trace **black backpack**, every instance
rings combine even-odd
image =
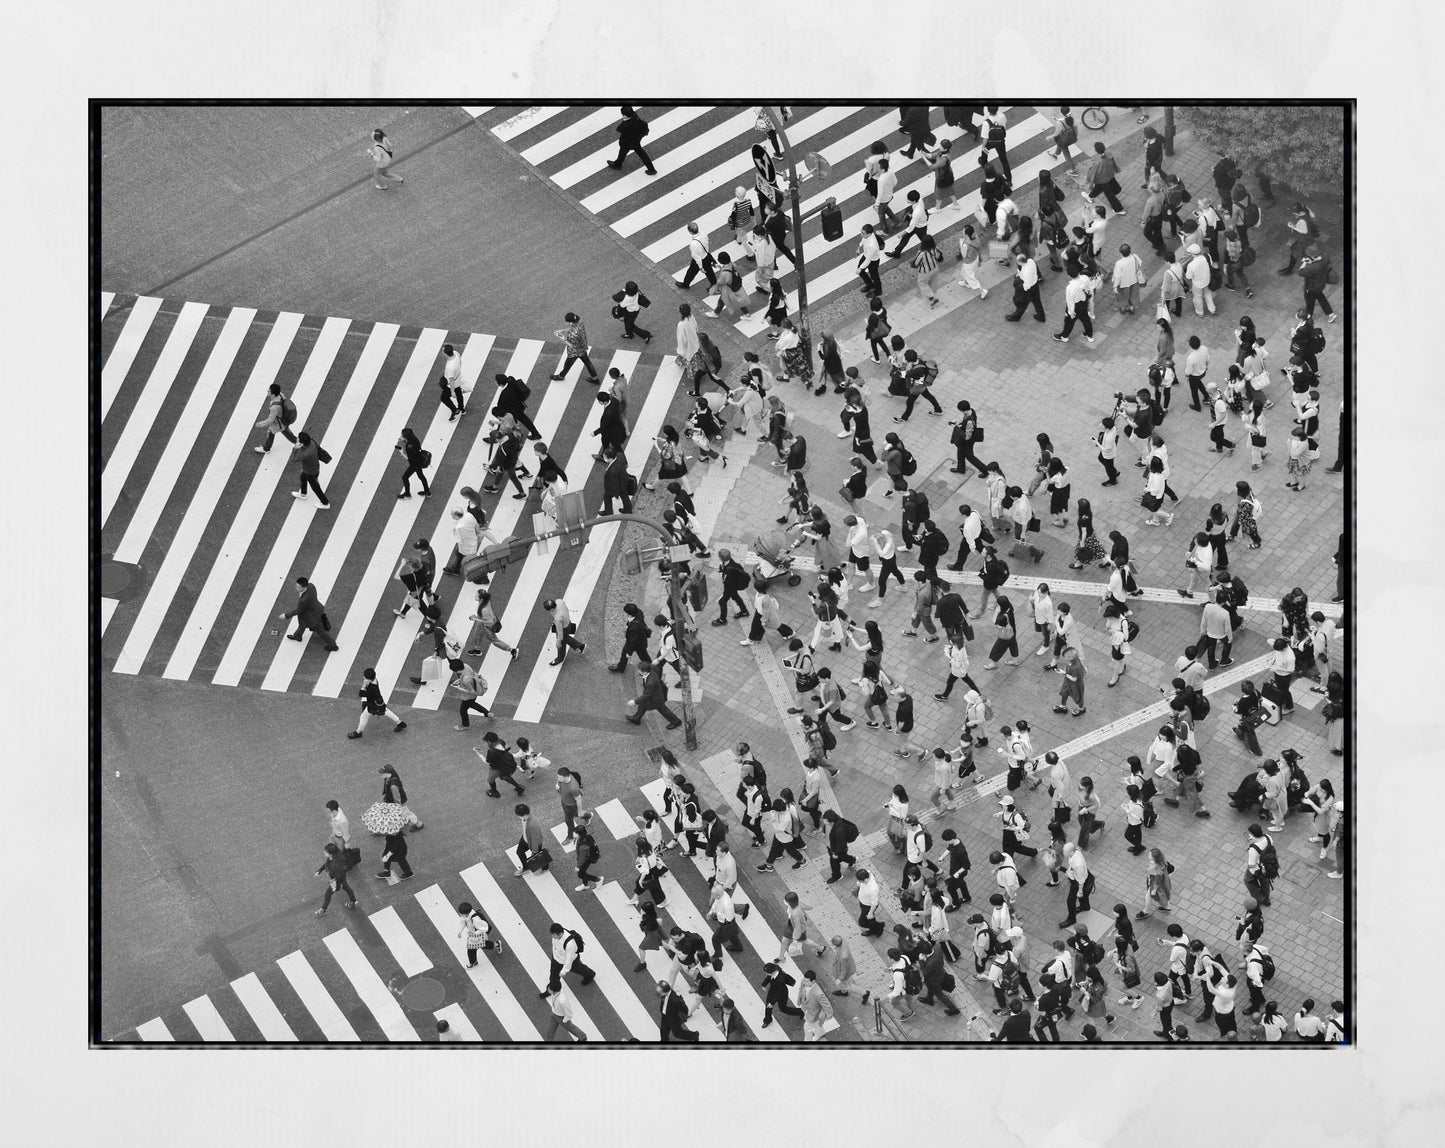
[[[822,744],[826,753],[830,752],[837,747],[837,739],[830,726],[825,724],[820,729]]]
[[[859,830],[856,824],[845,819],[841,821],[841,830],[845,842],[850,843],[856,840],[859,835]]]
[[[282,409],[281,420],[284,425],[289,427],[295,422],[298,416],[298,412],[294,403],[290,399],[283,395],[281,398]]]
[[[1202,692],[1196,690],[1191,692],[1189,699],[1189,708],[1193,718],[1196,723],[1205,719],[1211,711],[1211,704],[1209,700]]]
[[[903,455],[901,466],[903,476],[911,476],[917,473],[917,462],[915,457],[905,449]]]
[[[1267,839],[1267,843],[1260,851],[1261,866],[1266,877],[1270,879],[1278,878],[1280,871],[1278,853],[1271,839]]]
[[[432,456],[430,451],[423,449],[418,452],[417,458],[420,465],[423,468],[430,466],[432,461]]]
[[[569,931],[567,935],[572,942],[575,943],[577,953],[579,957],[585,948],[585,941],[577,931]]]
[[[1140,628],[1137,622],[1131,618],[1126,620],[1126,641],[1132,642],[1137,638]]]
[[[921,973],[916,964],[911,962],[903,969],[905,991],[909,994],[917,994],[923,991],[923,981]]]
[[[1088,964],[1096,965],[1102,962],[1106,956],[1106,951],[1101,942],[1090,937],[1085,943],[1080,946],[1081,953]]]
[[[925,827],[922,832],[924,851],[929,852],[933,847],[933,839],[930,832]]]
[[[1265,981],[1269,981],[1273,979],[1276,971],[1276,966],[1272,955],[1265,953],[1258,953],[1262,979]]]

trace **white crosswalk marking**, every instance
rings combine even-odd
[[[309,499],[299,503],[295,499],[245,607],[213,679],[214,684],[236,685],[241,677],[284,586],[298,573],[291,568],[316,510]],[[322,440],[335,460],[341,457],[389,353],[399,329],[396,324],[377,324],[370,335]],[[339,494],[332,502],[342,504],[331,515],[352,514],[352,533],[368,505],[364,489],[353,496],[349,491],[343,503]],[[322,587],[313,573],[308,574],[324,602],[331,583],[329,579]]]
[[[231,987],[264,1039],[268,1041],[296,1041],[297,1037],[254,972],[231,982]]]
[[[142,1040],[149,1042],[173,1042],[174,1038],[170,1031],[163,1021],[158,1018],[138,1026],[137,1031]]]
[[[483,106],[471,105],[461,105],[462,109],[474,118],[480,118],[488,112],[492,110],[494,106],[490,105]]]
[[[641,1040],[655,1039],[657,1032],[657,1022],[635,993],[595,935],[574,907],[555,876],[550,872],[526,874],[523,881],[553,921],[579,934],[584,942],[581,960],[595,971],[595,981],[631,1034]]]
[[[477,967],[465,970],[486,1004],[512,1040],[540,1040],[540,1033],[491,963],[492,950],[484,950],[479,954]],[[459,962],[465,967],[465,944],[459,936],[460,922],[456,912],[439,886],[434,885],[417,893],[415,898]]]
[[[416,1041],[420,1039],[395,998],[362,952],[352,934],[345,929],[326,935],[324,943],[351,984],[378,1022],[388,1039],[394,1041]]]
[[[447,1020],[452,1030],[460,1034],[464,1041],[480,1041],[482,1038],[465,1013],[458,1004],[451,1004],[435,1011],[435,1015],[438,1020]]]
[[[515,115],[507,121],[492,130],[503,141],[509,140],[567,110],[567,105],[554,105],[552,106],[536,106],[527,108]]]
[[[721,988],[732,998],[739,1013],[757,1038],[762,1041],[788,1041],[788,1036],[777,1027],[762,1028],[764,1005],[756,990],[740,973],[735,963],[725,957],[725,965],[715,974]],[[701,911],[691,904],[679,882],[670,872],[660,882],[665,896],[667,912],[680,927],[706,938],[711,936],[711,928]],[[630,842],[636,838],[639,831],[636,823],[619,800],[614,799],[595,808],[596,815],[616,840]],[[772,959],[772,954],[760,953],[764,961]]]
[[[100,294],[100,304],[98,317],[103,319],[106,313],[108,312],[116,294],[115,292],[103,291]]]
[[[358,1035],[328,992],[303,954],[298,950],[280,959],[277,964],[328,1041],[358,1041]]]
[[[189,678],[205,641],[214,623],[283,472],[284,456],[278,454],[264,459],[232,518],[230,526],[162,676],[182,680]],[[157,576],[157,584],[168,586],[182,576],[219,499],[221,485],[209,466],[170,549],[179,556],[172,571],[170,551]],[[324,324],[291,397],[300,409],[312,406],[350,327],[350,320],[332,318]],[[280,315],[254,367],[243,395],[256,397],[257,407],[276,377],[302,318],[294,313]],[[244,444],[254,421],[245,401],[239,403],[210,464],[228,472],[228,458],[235,452],[230,439],[238,432]],[[158,627],[161,619],[157,616],[151,625]],[[148,602],[140,617],[147,617]],[[146,640],[147,650],[155,629]]]
[[[120,335],[113,347],[102,368],[101,393],[101,413],[102,421],[108,415],[110,408],[124,381],[163,302],[161,298],[141,296],[135,299]]]
[[[522,158],[533,164],[539,164],[559,154],[578,143],[614,124],[621,119],[617,106],[604,106],[569,124],[521,152]]]
[[[176,319],[163,350],[151,372],[147,376],[138,400],[103,468],[101,487],[101,519],[103,524],[108,518],[148,435],[151,431],[203,321],[209,309],[207,304],[185,303]]]
[[[418,486],[411,499],[392,499],[390,514],[373,549],[372,557],[352,597],[336,641],[340,649],[329,655],[312,692],[317,696],[338,697],[349,676],[361,642],[397,565],[395,555],[408,552],[417,534],[413,524],[428,500],[421,497]],[[399,388],[404,391],[415,385],[419,394],[421,384],[431,375],[446,332],[429,330],[417,342]],[[427,470],[432,473],[441,466],[458,422],[449,421],[444,407],[437,405],[431,424],[418,436],[433,458]],[[304,643],[283,643],[286,652],[298,663]],[[378,473],[377,498],[385,503],[384,485]],[[289,683],[290,674],[283,683],[270,688],[285,689]],[[380,440],[374,440],[372,449],[379,455]],[[338,561],[344,560],[344,553],[338,553]],[[386,466],[385,460],[378,467],[378,472]]]
[[[210,457],[202,480],[194,487],[184,515],[147,590],[147,594],[114,667],[117,673],[138,673],[208,524],[240,452],[253,428],[251,414],[244,403],[236,407]],[[279,314],[247,387],[248,394],[260,383],[258,395],[264,395],[271,381],[260,382],[263,364],[271,369],[273,379],[303,317],[297,313]],[[115,555],[119,561],[139,562],[163,503],[157,498],[141,530],[139,509]],[[196,425],[183,439],[179,429],[172,442],[182,446],[165,492],[168,498],[213,399],[208,398],[204,409],[198,411]]]
[[[595,151],[570,165],[551,178],[561,188],[569,188],[603,169],[615,156],[618,146],[617,140],[613,139]],[[656,160],[655,143],[658,139],[678,130],[710,111],[706,106],[684,106],[672,110],[649,123],[649,133],[642,146]],[[608,122],[621,118],[614,113]],[[668,153],[668,159],[672,160],[672,153]]]
[[[501,887],[484,865],[478,864],[462,872],[461,877],[477,896],[478,902],[540,991],[548,984],[551,962],[550,951],[544,949],[514,909]],[[600,1040],[603,1036],[564,978],[561,990],[573,1004],[574,1022],[586,1032],[590,1039]]]
[[[624,450],[630,474],[640,474],[652,447],[652,441],[661,428],[681,376],[681,369],[671,359],[663,364],[637,416]],[[598,581],[609,559],[619,525],[605,524],[594,528],[562,599],[569,605],[574,621],[580,623]],[[550,666],[550,658],[540,657],[535,664],[515,714],[516,721],[539,722],[555,687],[562,667]],[[591,514],[598,508],[586,507],[586,514]],[[622,366],[624,377],[629,372]]]
[[[369,918],[404,974],[408,977],[412,977],[431,968],[432,964],[415,940],[393,907],[389,906],[373,914],[369,914]]]
[[[665,953],[655,949],[642,952],[639,947],[642,937],[639,911],[632,906],[625,890],[617,882],[606,882],[596,888],[595,895],[598,903],[612,920],[620,933],[640,956],[649,976],[649,992],[656,982],[667,978],[672,961]],[[703,1042],[722,1042],[724,1037],[705,1007],[698,1007],[688,1022],[700,1035]],[[657,1040],[659,1024],[657,1020],[652,1020],[650,1040]],[[697,998],[692,994],[686,994],[690,1006]],[[685,981],[683,986],[674,986],[685,990]]]
[[[234,1042],[235,1038],[208,996],[204,995],[185,1004],[183,1008],[203,1040],[209,1042]]]

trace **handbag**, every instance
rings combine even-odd
[[[1267,445],[1267,439],[1265,435],[1255,433],[1251,431],[1250,440],[1252,446],[1262,448]]]
[[[553,860],[550,852],[545,846],[529,855],[524,867],[529,871],[540,872],[549,869]]]
[[[443,677],[446,672],[446,664],[445,660],[435,655],[431,655],[424,660],[421,668],[420,677],[423,682],[430,682]]]
[[[1040,521],[1037,516],[1032,516],[1029,520],[1026,528],[1028,532],[1038,532],[1041,526]]]

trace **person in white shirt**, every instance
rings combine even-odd
[[[914,1016],[913,995],[907,991],[905,973],[909,966],[909,961],[897,947],[888,949],[887,954],[891,962],[890,967],[891,986],[888,998],[890,1005],[899,1011],[900,1018],[905,1019]]]
[[[717,284],[715,262],[708,246],[707,237],[701,234],[698,222],[693,222],[686,225],[689,236],[688,246],[690,261],[685,273],[678,286],[684,289],[689,288],[700,270],[704,273],[710,286],[715,288]]]
[[[848,514],[844,520],[844,524],[848,529],[846,538],[851,562],[862,579],[854,588],[870,592],[875,589],[870,572],[870,543],[868,525],[865,519],[855,514]]]
[[[1204,316],[1206,309],[1211,316],[1217,313],[1214,298],[1210,287],[1211,267],[1208,257],[1205,256],[1197,243],[1191,243],[1185,251],[1190,257],[1185,270],[1185,276],[1193,295],[1193,305],[1197,316]]]
[[[1069,885],[1066,902],[1067,912],[1066,920],[1059,924],[1060,928],[1071,927],[1075,922],[1079,912],[1086,911],[1090,908],[1090,896],[1094,886],[1094,879],[1088,868],[1084,852],[1071,842],[1062,846],[1066,860],[1066,874],[1069,880]]]
[[[862,228],[857,259],[857,271],[870,295],[881,296],[882,291],[879,267],[882,256],[882,249],[872,224],[865,224]]]
[[[1076,624],[1069,603],[1061,603],[1056,607],[1052,625],[1053,638],[1051,660],[1046,664],[1046,668],[1059,671],[1059,657],[1070,647],[1078,648],[1078,644],[1073,639]]]
[[[1186,566],[1188,570],[1187,587],[1177,589],[1177,593],[1186,598],[1193,598],[1195,585],[1201,575],[1205,578],[1207,586],[1213,584],[1214,551],[1206,532],[1201,531],[1196,533],[1186,555]]]
[[[876,180],[875,205],[878,217],[878,225],[885,233],[896,229],[900,223],[899,217],[891,208],[890,204],[897,187],[897,177],[890,169],[889,161],[886,156],[880,158],[878,174]]]
[[[916,189],[908,192],[907,199],[910,205],[910,211],[907,226],[897,245],[889,254],[891,258],[898,259],[911,238],[917,238],[920,243],[928,234],[928,223],[929,213],[924,199]]]
[[[1017,205],[1011,197],[1006,195],[997,205],[995,218],[996,226],[996,239],[1001,241],[1007,239],[1012,232],[1017,229],[1019,213]],[[999,260],[1001,264],[1008,265],[1007,258]]]
[[[897,548],[892,532],[885,527],[869,536],[873,550],[879,560],[879,570],[877,576],[877,597],[868,603],[871,609],[882,605],[886,594],[887,582],[890,577],[896,578],[902,588],[906,584],[896,561]]]
[[[581,652],[585,651],[586,645],[575,637],[576,625],[571,620],[569,609],[563,599],[548,599],[543,602],[543,609],[551,615],[551,627],[554,632],[556,657],[548,664],[559,667],[566,658],[568,648],[574,648]]]
[[[350,840],[349,820],[337,801],[333,799],[327,801],[325,807],[328,811],[328,816],[331,833],[330,841],[338,845],[339,850],[349,848]]]
[[[1188,340],[1189,350],[1186,355],[1184,368],[1189,387],[1191,408],[1196,411],[1202,411],[1201,403],[1209,405],[1209,390],[1204,381],[1209,365],[1209,350],[1202,344],[1198,335],[1191,335]]]
[[[1138,255],[1133,253],[1129,244],[1125,243],[1119,247],[1120,257],[1114,265],[1111,280],[1114,288],[1117,308],[1121,313],[1130,314],[1135,312],[1141,286],[1146,282],[1142,261]]]
[[[856,887],[855,895],[860,907],[858,923],[866,936],[881,936],[885,930],[884,922],[878,917],[878,908],[881,891],[877,881],[868,870],[860,869],[855,870]]]
[[[454,421],[466,411],[460,381],[461,356],[449,342],[442,347],[443,363],[443,373],[439,381],[442,405],[447,407],[452,413],[448,421]]]
[[[776,265],[777,249],[772,239],[760,222],[748,235],[748,250],[755,263],[755,290],[764,294],[769,293],[772,280],[776,277]]]
[[[1048,652],[1056,611],[1048,584],[1041,581],[1031,594],[1030,601],[1033,617],[1034,628],[1040,639],[1040,645],[1034,652],[1034,656],[1042,656]]]
[[[1293,1027],[1297,1037],[1302,1041],[1312,1043],[1324,1043],[1324,1021],[1313,1013],[1315,1006],[1314,1000],[1307,998],[1302,1002],[1301,1007],[1293,1019]]]
[[[1031,303],[1036,321],[1046,322],[1040,291],[1038,270],[1035,260],[1024,254],[1017,256],[1017,267],[1014,290],[1016,303],[1014,311],[1005,317],[1007,321],[1014,322],[1020,321],[1024,311]]]
[[[1052,336],[1055,341],[1067,342],[1076,322],[1082,325],[1086,342],[1090,345],[1094,344],[1092,319],[1089,314],[1089,304],[1091,292],[1091,282],[1081,269],[1078,274],[1069,280],[1065,289],[1065,302],[1066,312],[1062,331]]]

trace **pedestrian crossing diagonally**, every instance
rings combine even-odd
[[[643,142],[659,173],[649,177],[633,155],[620,173],[605,165],[616,156],[618,108],[612,106],[493,107],[476,118],[552,182],[679,282],[688,264],[688,223],[697,222],[715,254],[726,251],[735,259],[743,254],[727,225],[736,185],[748,187],[756,211],[754,144],[768,145],[756,126],[757,106],[637,106],[651,130]],[[801,208],[806,214],[833,198],[845,217],[843,238],[832,243],[822,238],[818,217],[803,222],[810,305],[819,306],[859,286],[854,265],[861,225],[876,221],[876,211],[862,181],[863,163],[875,140],[890,145],[890,168],[899,178],[892,209],[906,215],[908,191],[917,190],[928,200],[934,193],[934,178],[921,153],[905,155],[896,106],[797,105],[786,129],[800,166]],[[957,203],[930,217],[930,233],[942,242],[957,233],[979,208],[978,146],[966,129],[946,125],[941,105],[928,109],[936,137],[951,140]],[[1027,107],[1005,107],[1008,157],[1012,166],[1014,198],[1021,203],[1042,170],[1065,162],[1049,157],[1053,124],[1048,116]],[[759,306],[751,316],[734,317],[734,326],[743,337],[756,337],[765,326]],[[780,255],[790,312],[797,310],[796,275]],[[808,169],[804,157],[815,152],[832,168],[826,178]],[[755,277],[740,263],[747,291],[755,288]]]
[[[319,923],[317,940],[108,1039],[160,1042],[384,1043],[432,1040],[437,1020],[446,1019],[465,1039],[501,1042],[540,1041],[550,1029],[550,1005],[538,996],[552,969],[549,927],[555,922],[583,937],[582,960],[596,975],[587,986],[574,974],[563,977],[562,992],[573,1008],[574,1021],[592,1040],[652,1042],[658,1040],[656,982],[671,976],[694,1012],[689,1023],[706,1043],[722,1042],[714,1002],[696,998],[663,951],[641,951],[640,911],[632,905],[634,844],[640,811],[660,803],[659,782],[632,797],[632,809],[616,798],[598,807],[595,828],[603,859],[594,871],[604,882],[588,892],[573,890],[575,855],[561,848],[565,827],[552,829],[559,844],[550,871],[514,876],[515,855],[510,851],[424,885],[431,875],[419,872],[414,882],[373,887],[364,864],[348,877],[360,897],[355,917],[342,908],[343,891]],[[762,965],[777,958],[779,935],[739,885],[734,901],[754,908],[741,920],[744,948],[726,951],[716,979],[755,1038],[774,1044],[800,1040],[799,1022],[784,1017],[763,1028]],[[709,861],[668,853],[672,871],[662,879],[666,900],[660,915],[664,929],[674,924],[708,937]],[[505,950],[482,950],[475,968],[468,968],[456,905],[464,899],[481,908]],[[416,1006],[404,990],[421,977],[447,988],[441,997]],[[769,887],[767,912],[781,922],[781,898]],[[801,982],[797,963],[785,957],[782,967]]]
[[[601,506],[601,465],[593,460],[600,409],[578,363],[560,381],[549,378],[564,354],[560,344],[501,336],[117,294],[100,298],[102,513],[101,551],[142,570],[140,592],[126,601],[104,598],[99,617],[102,658],[115,673],[349,698],[362,668],[370,665],[393,708],[437,708],[445,700],[441,683],[411,684],[433,643],[418,640],[418,612],[395,618],[404,593],[394,575],[418,538],[426,540],[442,566],[453,548],[451,509],[462,504],[462,487],[482,488],[494,446],[486,441],[497,374],[521,377],[533,391],[528,406],[538,429],[591,510]],[[558,597],[581,619],[606,567],[617,530],[596,530],[587,545],[534,553],[492,578],[493,603],[517,662],[493,647],[480,664],[490,686],[485,704],[540,722],[560,678],[540,601]],[[629,465],[640,475],[677,389],[681,373],[671,358],[622,350],[607,360],[629,379]],[[258,457],[268,388],[278,384],[299,410],[293,432],[308,430],[332,455],[320,477],[332,505],[323,511],[314,495],[294,499],[299,469],[284,438]],[[325,604],[338,650],[328,653],[310,630],[291,642],[276,615],[295,606],[297,575],[307,576]],[[395,446],[404,426],[414,429],[433,458],[426,472],[432,495],[398,499],[403,461]],[[482,498],[496,537],[531,533],[538,496],[516,501],[506,488]],[[457,347],[469,412],[454,422],[436,398],[444,343]],[[465,643],[475,605],[474,588],[437,573],[449,634]]]

